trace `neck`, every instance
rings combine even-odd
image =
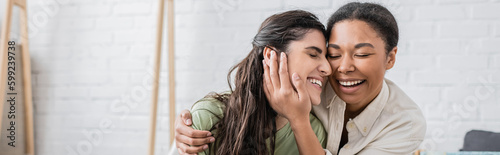
[[[347,105],[344,115],[347,118],[354,118],[360,114],[366,107],[369,104],[366,104],[366,105],[360,108],[361,107],[357,107],[357,108]]]
[[[288,120],[286,118],[279,115],[277,116],[276,117],[276,123],[275,121],[276,125],[276,130],[279,130],[285,126],[288,122]]]
[[[382,88],[382,86],[380,86],[380,87],[373,97],[371,97],[371,99],[364,100],[359,103],[346,103],[345,116],[351,118],[353,118],[359,115],[369,104],[375,100],[380,93]]]

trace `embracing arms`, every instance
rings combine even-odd
[[[277,54],[272,50],[271,55],[267,61],[263,61],[264,71],[264,88],[269,101],[274,110],[288,120],[294,133],[298,148],[300,154],[310,154],[314,155],[325,154],[325,153],[316,135],[311,126],[309,116],[310,112],[312,108],[310,99],[305,87],[306,85],[305,80],[302,80],[295,72],[293,75],[292,81],[290,81],[287,65],[287,59],[286,54],[282,53],[279,68],[278,65]],[[177,118],[175,123],[176,127],[175,133],[176,145],[180,154],[195,154],[204,150],[208,149],[208,143],[215,141],[210,132],[206,131],[195,130],[187,125],[192,125],[192,120],[189,111],[185,110],[181,112],[181,116]]]
[[[187,110],[183,110],[180,115],[180,116],[176,118],[175,125],[175,138],[176,144],[179,154],[196,154],[205,150],[208,149],[208,144],[214,142],[215,140],[211,133],[208,131],[196,130],[190,127],[192,124],[191,113]]]

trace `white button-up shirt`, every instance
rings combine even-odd
[[[385,79],[381,91],[375,99],[356,117],[348,121],[346,125],[346,129],[348,133],[348,142],[339,150],[340,141],[343,129],[344,115],[346,107],[346,103],[337,96],[328,82],[323,90],[321,104],[313,107],[315,114],[322,122],[328,134],[326,152],[327,154],[340,155],[363,154],[371,155],[388,154],[410,154],[417,149],[424,138],[426,130],[426,122],[419,107],[398,87],[392,81]]]

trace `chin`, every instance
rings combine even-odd
[[[319,105],[321,102],[321,94],[317,92],[314,92],[314,90],[309,90],[309,94],[310,100],[312,105]]]
[[[359,101],[357,100],[358,98],[354,96],[345,95],[345,94],[341,96],[339,96],[345,103],[346,101],[346,104],[354,103],[358,103]]]
[[[314,105],[319,105],[321,102],[321,98],[319,97],[317,98],[311,98],[311,104]]]

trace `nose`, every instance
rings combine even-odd
[[[354,61],[351,57],[341,57],[340,63],[337,70],[338,70],[339,73],[343,73],[346,74],[350,72],[353,72],[355,69],[354,64],[353,60]]]
[[[322,76],[329,76],[332,72],[331,66],[330,66],[328,61],[325,57],[324,60],[323,58],[318,68],[319,71],[321,72]]]

